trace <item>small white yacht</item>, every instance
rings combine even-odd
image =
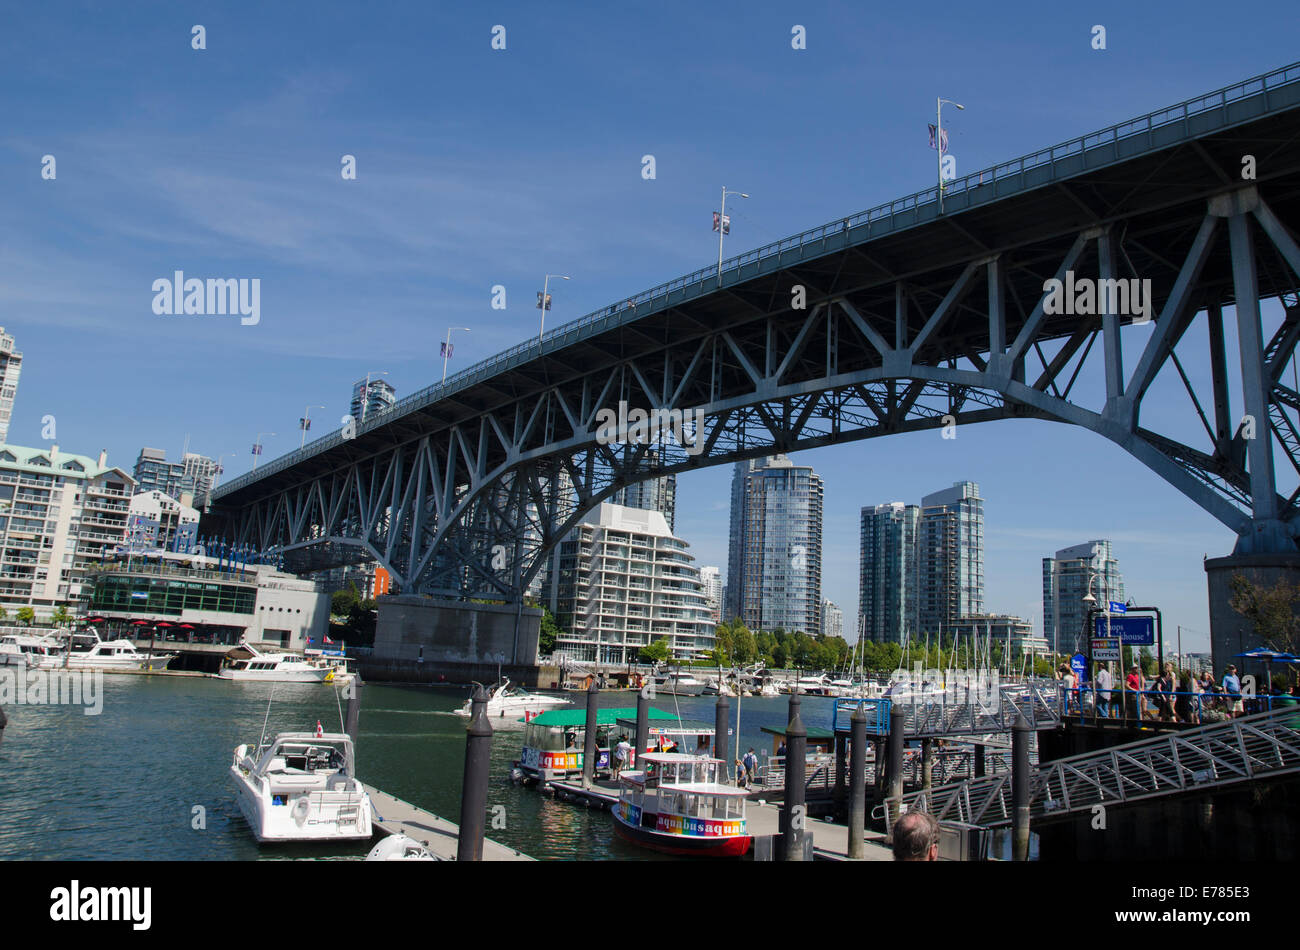
[[[240,745],[235,749],[230,772],[236,787],[239,806],[259,842],[342,840],[369,839],[372,834],[373,807],[364,786],[354,775],[354,751],[351,738],[345,733],[284,733],[267,746]]]
[[[655,675],[652,681],[654,689],[657,693],[668,695],[695,696],[703,695],[708,685],[705,681],[696,678],[690,672],[674,671]]]
[[[403,834],[388,835],[373,847],[366,857],[365,861],[435,861],[440,859],[419,842]]]
[[[42,656],[34,665],[42,669],[64,668],[82,670],[118,671],[163,670],[177,654],[173,653],[148,654],[139,650],[132,641],[121,638],[109,641],[102,641],[94,627],[87,627],[78,633],[66,633],[50,652]]]
[[[241,641],[239,646],[229,651],[223,659],[218,675],[222,679],[244,682],[284,682],[315,683],[334,682],[336,674],[334,667],[313,662],[301,654],[267,644],[257,644]]]
[[[11,634],[0,637],[0,666],[34,667],[48,657],[61,653],[58,641],[50,636],[35,636],[27,634]]]
[[[485,714],[492,720],[500,720],[504,723],[514,723],[534,716],[545,711],[571,705],[571,701],[563,698],[534,694],[511,684],[508,678],[503,678],[490,692]],[[455,710],[455,714],[467,718],[471,715],[472,698],[460,708]]]

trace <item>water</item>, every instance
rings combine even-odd
[[[369,843],[259,846],[238,809],[228,771],[234,747],[260,737],[272,685],[236,684],[207,677],[105,676],[103,714],[85,717],[80,706],[6,706],[10,721],[0,748],[0,859],[251,860],[314,858],[357,859],[369,849]],[[371,785],[453,821],[458,821],[465,748],[465,720],[451,714],[468,696],[464,689],[368,684],[364,688],[357,752],[359,775]],[[616,839],[608,812],[573,806],[509,782],[511,762],[519,756],[522,729],[505,727],[495,733],[492,748],[488,835],[495,840],[541,859],[655,859],[654,854]],[[326,686],[276,684],[266,733],[314,730],[317,720],[328,730],[342,730],[338,692]],[[762,725],[781,729],[787,720],[788,698],[742,698],[741,749],[772,750],[772,736],[759,732]],[[684,717],[713,723],[715,697],[658,697],[652,706]],[[807,726],[831,727],[833,699],[802,696],[803,718]],[[600,693],[600,706],[635,707],[635,692]],[[737,700],[732,697],[730,718],[734,729]],[[578,709],[585,694],[570,693]]]

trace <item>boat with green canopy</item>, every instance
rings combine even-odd
[[[528,719],[524,726],[523,746],[520,759],[514,763],[512,775],[516,780],[544,787],[551,782],[583,773],[586,732],[586,709],[565,709],[546,711]],[[709,723],[682,719],[674,714],[652,707],[647,712],[648,735],[646,752],[665,751],[708,754],[715,728]],[[617,746],[620,736],[626,736],[632,747],[635,761],[636,707],[608,707],[597,710],[596,725],[597,760],[594,772],[598,775],[610,771],[612,750]]]

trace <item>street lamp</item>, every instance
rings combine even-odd
[[[750,198],[748,194],[735,191],[728,191],[724,185],[722,189],[721,205],[718,224],[719,240],[718,273],[718,286],[722,287],[723,238],[728,229],[728,223],[725,213],[725,203],[727,195],[732,195],[744,198]]]
[[[541,311],[541,320],[539,328],[539,346],[541,344],[544,328],[545,313],[550,308],[550,300],[548,291],[549,285],[549,281],[552,277],[556,277],[557,279],[570,280],[570,277],[562,275],[554,275],[546,274],[544,282],[544,288],[539,298],[538,307]]]
[[[311,408],[326,408],[322,405],[317,405],[313,406],[306,406],[304,416],[300,421],[300,427],[302,431],[302,436],[300,442],[300,450],[305,446],[305,435],[309,428],[310,424],[309,412]]]
[[[367,372],[362,394],[361,407],[361,421],[364,422],[366,416],[370,381],[372,376],[384,376],[388,375],[387,371],[382,372]]]
[[[210,501],[211,493],[217,486],[219,478],[223,473],[222,461],[226,454],[237,455],[236,451],[219,455],[218,459],[212,473],[212,477],[207,491],[204,498],[204,512],[207,513],[210,509]]]
[[[262,451],[262,447],[261,440],[263,435],[267,435],[274,438],[277,434],[273,432],[267,433],[259,432],[252,449],[253,462],[252,467],[252,471],[256,470],[258,458]]]
[[[937,117],[935,141],[937,156],[939,213],[943,213],[943,191],[942,160],[944,152],[943,143],[943,130],[941,116],[942,105],[946,102],[955,106],[960,110],[964,110],[964,106],[952,100],[937,98]]]
[[[457,327],[455,328],[448,328],[446,341],[443,346],[443,350],[442,354],[444,363],[442,381],[445,382],[447,371],[447,365],[451,350],[451,333],[458,330],[471,333],[470,328]]]

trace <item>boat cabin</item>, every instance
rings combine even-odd
[[[346,734],[327,734],[319,737],[309,733],[282,734],[268,747],[253,753],[250,757],[257,764],[250,770],[269,780],[273,806],[284,804],[289,796],[299,792],[327,788],[347,781],[353,770],[353,749],[351,740]]]

